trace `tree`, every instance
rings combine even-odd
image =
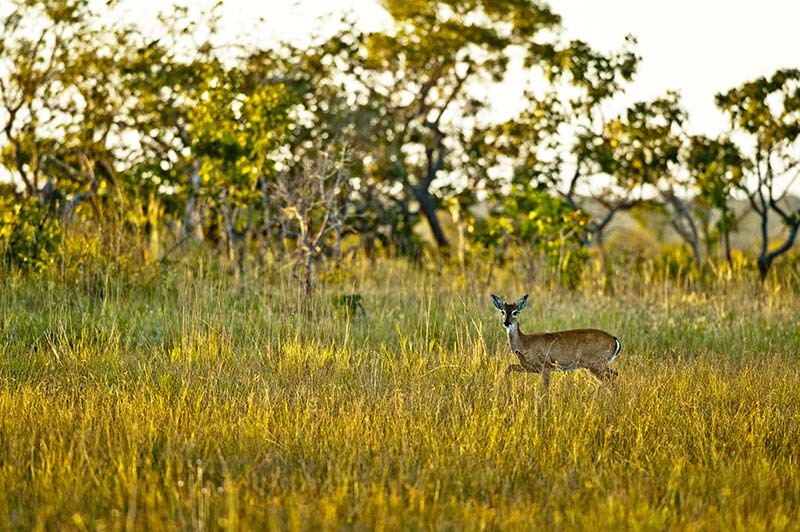
[[[40,203],[52,202],[60,195],[70,194],[74,208],[85,196],[94,195],[99,186],[100,173],[110,174],[109,158],[110,138],[120,132],[112,111],[124,103],[109,80],[107,66],[116,59],[111,42],[115,39],[124,41],[128,35],[124,29],[115,33],[101,29],[86,0],[30,1],[15,0],[15,9],[1,21],[0,50],[0,127],[6,148],[0,154],[0,163],[11,169],[22,188],[21,195],[26,198],[37,198]]]
[[[348,183],[349,199],[347,204],[349,227],[359,235],[368,255],[374,251],[378,242],[408,255],[414,255],[417,245],[413,226],[414,220],[404,198],[393,190],[395,181],[376,179],[372,173],[365,172],[366,167],[378,163],[377,153],[383,142],[376,130],[385,102],[373,96],[348,73],[362,68],[365,36],[347,19],[340,31],[324,39],[316,39],[309,45],[298,47],[284,43],[273,49],[256,51],[247,55],[244,68],[247,73],[248,91],[261,85],[279,83],[293,95],[292,122],[286,133],[281,160],[281,175],[288,180],[307,180],[309,165],[318,158],[327,159],[331,151],[348,153],[348,168],[352,183]]]
[[[181,7],[159,17],[160,26],[148,37],[134,26],[112,26],[102,17],[111,17],[117,2],[113,0],[97,12],[88,0],[15,1],[15,10],[2,20],[0,96],[0,140],[6,141],[0,159],[21,185],[20,200],[27,210],[35,208],[28,198],[35,198],[44,213],[26,218],[46,220],[47,216],[70,220],[84,202],[92,207],[86,214],[99,218],[111,216],[125,228],[145,227],[156,236],[166,203],[170,217],[183,218],[184,233],[204,239],[204,223],[213,225],[215,212],[224,220],[219,226],[230,257],[240,218],[249,238],[255,204],[262,205],[263,182],[273,175],[271,152],[279,145],[288,122],[289,94],[280,84],[251,85],[240,63],[225,67],[210,41],[217,28],[218,12],[202,13],[206,40],[194,45],[199,24]]]
[[[504,78],[513,53],[521,54],[526,68],[548,63],[553,57],[554,44],[548,41],[546,31],[556,29],[561,19],[543,4],[508,0],[440,1],[418,0],[413,1],[387,0],[382,3],[394,20],[394,26],[390,32],[376,32],[366,36],[358,61],[350,64],[347,72],[366,93],[374,114],[369,133],[375,147],[371,162],[363,168],[369,179],[387,183],[389,189],[409,213],[414,208],[411,199],[415,200],[439,248],[446,248],[449,244],[436,213],[442,197],[458,192],[459,186],[439,179],[451,172],[462,171],[462,167],[472,164],[467,155],[470,129],[490,103],[476,97],[471,84],[497,82]]]
[[[243,92],[242,72],[236,68],[224,68],[218,64],[206,64],[204,80],[188,98],[192,105],[187,107],[187,135],[193,148],[192,155],[198,163],[199,185],[209,213],[216,213],[221,236],[226,245],[228,260],[231,267],[240,274],[244,272],[245,259],[251,237],[256,227],[268,232],[271,223],[270,211],[274,207],[270,192],[274,191],[277,172],[275,152],[283,143],[289,123],[288,112],[294,100],[281,84],[256,86],[250,93]]]
[[[550,272],[562,285],[574,288],[579,283],[587,257],[582,241],[588,218],[582,211],[574,209],[561,198],[527,184],[514,186],[497,208],[490,219],[478,225],[472,234],[480,245],[500,251],[492,259],[505,259],[506,249],[510,243],[516,244],[516,250],[523,259],[529,282],[534,282],[534,268],[537,255],[544,257]]]
[[[596,243],[606,267],[604,245],[606,228],[618,213],[635,205],[639,200],[636,184],[628,180],[625,173],[614,166],[614,151],[624,139],[610,137],[619,129],[608,121],[603,108],[620,93],[635,74],[639,59],[634,50],[636,40],[628,36],[620,50],[605,54],[595,50],[582,41],[576,39],[555,52],[545,70],[546,78],[552,85],[540,96],[532,89],[528,94],[529,105],[520,115],[486,130],[484,134],[489,140],[489,150],[475,148],[479,155],[490,160],[489,166],[501,166],[509,160],[514,169],[512,181],[554,190],[575,210],[579,210],[591,218],[581,232],[584,243]]]
[[[578,163],[575,172],[569,180],[564,196],[573,206],[594,202],[601,206],[601,214],[590,223],[590,238],[595,241],[600,250],[605,272],[610,274],[603,244],[606,230],[613,218],[620,212],[632,208],[647,199],[647,194],[656,193],[665,182],[669,183],[669,175],[678,159],[681,142],[678,129],[686,116],[677,104],[678,95],[669,91],[664,97],[647,102],[636,102],[618,116],[602,121],[602,130],[598,132],[585,128],[579,135],[574,149]],[[583,191],[577,186],[591,177],[595,184],[584,183]]]
[[[14,9],[0,21],[0,144],[5,145],[0,154],[0,163],[8,169],[21,189],[6,191],[21,208],[18,220],[38,219],[41,232],[35,239],[60,233],[60,226],[71,221],[77,210],[89,205],[86,215],[99,219],[111,212],[129,221],[132,210],[116,207],[121,198],[119,169],[127,163],[130,152],[123,141],[130,132],[127,117],[133,101],[116,65],[126,61],[138,34],[133,28],[122,26],[112,28],[103,24],[102,17],[111,13],[118,2],[112,0],[98,10],[86,0],[14,1]],[[24,211],[40,210],[38,214]]]
[[[775,259],[790,250],[800,229],[800,208],[791,208],[785,200],[800,171],[800,69],[786,69],[775,72],[772,76],[759,78],[716,96],[717,106],[730,117],[733,132],[747,134],[753,143],[751,154],[746,158],[747,164],[745,176],[737,185],[737,189],[746,194],[751,207],[760,219],[760,245],[757,263],[761,278],[765,279]],[[770,248],[770,221],[773,214],[785,225],[787,232],[777,247]]]
[[[336,254],[341,256],[341,242],[344,220],[343,198],[347,196],[348,171],[345,151],[340,154],[332,153],[324,153],[312,161],[307,161],[306,171],[301,175],[289,178],[286,173],[278,177],[276,188],[276,194],[282,205],[282,222],[284,235],[295,235],[296,249],[298,256],[298,263],[302,265],[302,282],[306,297],[311,295],[313,288],[313,266],[324,254],[326,243],[330,241],[330,232],[335,233],[335,244]]]
[[[718,214],[713,233],[723,244],[725,258],[729,265],[732,265],[730,233],[737,228],[738,222],[737,217],[728,204],[734,190],[740,186],[746,164],[737,146],[727,136],[714,139],[701,135],[689,137],[684,160],[689,179],[696,193],[696,200],[702,210],[716,210]],[[710,252],[712,244],[712,234],[707,234],[706,243],[707,251]]]
[[[211,43],[218,29],[220,3],[210,11],[201,13],[199,20],[191,17],[187,8],[176,6],[170,11],[159,13],[158,23],[147,36],[138,33],[131,49],[117,64],[121,82],[129,91],[133,107],[125,117],[136,138],[136,148],[131,154],[127,172],[135,188],[149,187],[170,191],[159,198],[169,206],[168,217],[180,220],[184,238],[191,238],[202,242],[205,238],[205,218],[200,153],[190,132],[191,112],[199,103],[200,96],[206,89],[216,89],[215,82],[227,75],[217,48]],[[220,97],[205,93],[207,98],[216,99]],[[224,91],[230,88],[228,83],[218,90]]]

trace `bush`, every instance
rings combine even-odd
[[[506,257],[506,251],[510,244],[518,248],[524,256],[529,269],[538,262],[537,258],[542,256],[546,260],[548,272],[560,285],[575,289],[579,283],[589,256],[583,241],[588,218],[582,211],[574,209],[560,199],[544,191],[528,186],[513,190],[487,220],[476,224],[471,234],[476,243],[487,249],[493,249],[498,260],[502,262]]]
[[[12,196],[0,196],[0,255],[5,265],[29,271],[42,271],[56,263],[61,254],[62,230],[60,223],[53,215],[53,209],[48,205],[43,205],[35,199],[22,199]]]

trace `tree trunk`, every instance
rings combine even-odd
[[[702,264],[700,247],[698,242],[695,238],[691,240],[687,240],[688,245],[689,245],[692,252],[693,260],[696,270],[700,271]]]
[[[305,276],[304,285],[306,299],[307,298],[311,297],[313,288],[313,268],[314,254],[313,250],[309,248],[307,251],[305,265]]]
[[[791,225],[789,234],[782,245],[770,252],[769,253],[766,239],[762,244],[762,249],[758,259],[758,266],[762,281],[764,281],[774,259],[779,256],[787,252],[792,247],[800,229],[800,222]]]
[[[772,258],[767,254],[761,254],[759,256],[757,262],[758,267],[761,281],[765,281],[772,262]]]
[[[595,234],[596,238],[596,243],[600,256],[603,281],[602,289],[604,294],[613,295],[614,291],[611,268],[605,247],[603,228],[598,228]]]
[[[427,221],[437,245],[442,250],[446,250],[449,246],[449,242],[445,236],[437,216],[433,199],[428,189],[421,186],[412,186],[416,198],[420,204],[420,208]]]
[[[199,241],[203,241],[204,237],[199,202],[199,198],[201,182],[200,170],[198,161],[194,161],[192,167],[192,171],[189,177],[189,187],[185,210],[184,223],[184,236],[193,238]]]
[[[684,199],[678,197],[672,189],[662,192],[666,205],[672,207],[671,218],[670,223],[675,231],[691,249],[694,266],[699,271],[702,264],[702,260],[698,227],[693,215]]]
[[[723,240],[725,256],[727,262],[729,266],[732,270],[733,264],[730,240],[730,230],[726,229],[723,232]]]

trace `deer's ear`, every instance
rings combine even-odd
[[[518,301],[517,306],[518,310],[521,311],[526,306],[528,299],[529,296],[527,294],[524,296]]]
[[[497,296],[492,294],[491,297],[493,305],[499,310],[503,310],[503,305],[504,303],[502,299]]]

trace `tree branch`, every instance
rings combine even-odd
[[[456,84],[450,94],[441,107],[436,118],[431,122],[432,126],[438,129],[442,116],[447,109],[461,90],[464,84],[473,72],[473,64],[469,61],[467,70],[463,77],[459,77],[456,73]]]

